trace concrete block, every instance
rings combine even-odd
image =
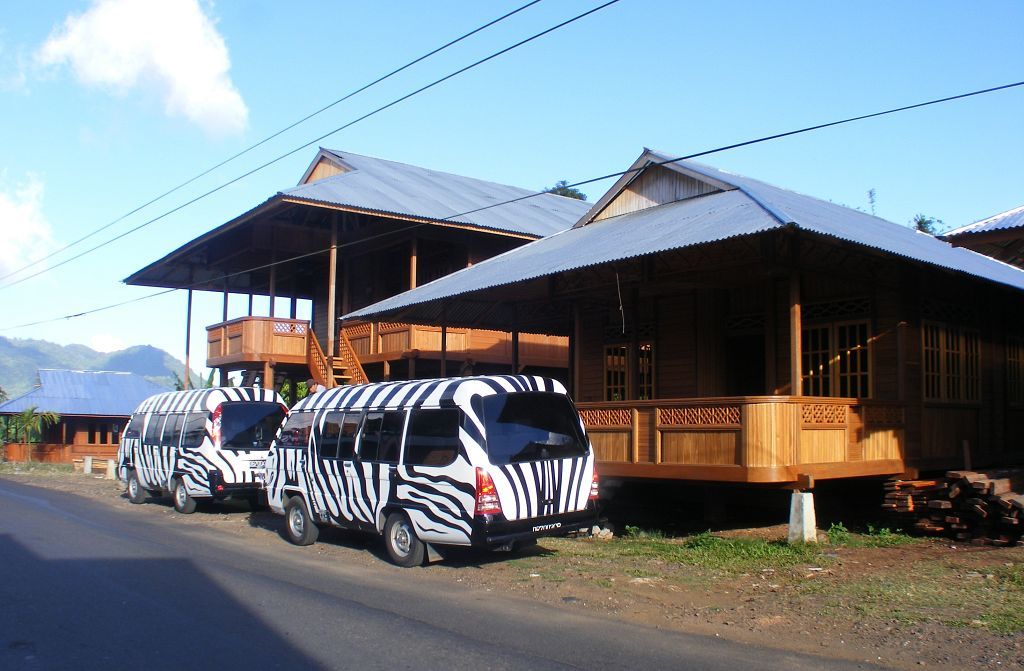
[[[84,456],[84,474],[91,474],[93,467],[93,456]]]
[[[109,480],[116,480],[117,476],[116,469],[116,459],[108,459],[105,474],[105,478]]]
[[[794,491],[792,494],[788,535],[788,543],[812,543],[817,542],[815,513],[813,493],[809,492]]]

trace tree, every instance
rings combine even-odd
[[[543,192],[548,193],[552,193],[558,195],[585,201],[587,198],[586,194],[576,188],[568,186],[567,180],[560,180],[554,184],[554,186],[544,189]]]
[[[944,225],[942,220],[919,213],[913,217],[910,223],[919,231],[934,236],[938,234]]]
[[[60,420],[60,416],[56,413],[49,411],[40,412],[33,405],[12,418],[15,440],[21,438],[21,442],[26,443],[40,442],[43,433],[46,428],[56,425]],[[27,451],[27,460],[31,462],[31,447]]]

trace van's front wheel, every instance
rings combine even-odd
[[[192,514],[196,509],[197,504],[196,500],[189,495],[181,478],[175,480],[172,491],[173,503],[175,510],[182,514]]]
[[[128,474],[127,489],[127,495],[130,502],[134,504],[140,504],[144,502],[146,498],[146,492],[142,487],[135,470],[130,470]]]
[[[384,539],[387,552],[392,562],[400,566],[407,567],[422,565],[424,560],[425,548],[423,542],[419,540],[407,516],[397,512],[391,514],[387,519],[384,530]]]
[[[285,509],[286,525],[286,531],[289,541],[298,546],[307,546],[316,541],[318,534],[318,527],[311,519],[306,504],[300,496],[294,496],[289,499]]]

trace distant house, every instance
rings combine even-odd
[[[1024,205],[945,233],[941,237],[954,245],[968,248],[1001,261],[1024,268]]]
[[[346,315],[345,321],[382,320],[542,333],[569,337],[571,388],[592,438],[602,476],[809,486],[816,479],[892,475],[926,469],[1018,463],[1024,458],[1024,270],[874,216],[703,165],[647,150],[575,226]]]
[[[39,369],[39,383],[33,390],[0,405],[0,416],[13,416],[33,407],[39,412],[51,412],[60,415],[60,422],[45,429],[41,442],[28,444],[15,442],[6,444],[6,459],[16,461],[25,460],[31,451],[32,460],[56,463],[70,463],[85,456],[113,457],[116,453],[122,427],[138,404],[147,397],[169,390],[136,374],[124,372]]]

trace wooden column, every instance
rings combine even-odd
[[[511,332],[512,356],[512,374],[518,374],[519,368],[519,332],[517,327]]]
[[[771,395],[778,394],[776,341],[777,331],[776,280],[772,276],[766,284],[766,294],[764,302],[765,317],[764,321],[765,393]]]
[[[569,366],[568,377],[570,395],[574,399],[578,399],[579,381],[579,344],[581,328],[580,323],[580,311],[578,303],[573,302],[572,315],[573,323],[572,332],[569,338],[569,358],[568,362]]]
[[[412,238],[411,243],[409,269],[410,278],[409,285],[409,289],[415,289],[417,285],[418,247],[418,242],[416,238]]]
[[[228,305],[229,293],[228,288],[227,279],[224,280],[223,296],[222,317],[222,321],[227,321],[228,317]]]
[[[272,254],[269,279],[269,317],[275,317],[276,287],[276,274],[277,266],[276,266],[274,257]]]
[[[446,377],[447,355],[447,325],[446,310],[442,308],[441,331],[441,344],[440,359],[441,377]]]
[[[253,306],[254,298],[251,292],[248,295],[248,316],[252,317],[253,313]]]
[[[327,356],[332,357],[336,355],[337,322],[337,266],[338,216],[335,212],[332,216],[331,231],[331,245],[329,253],[327,317]]]
[[[190,287],[187,292],[186,326],[185,341],[185,374],[183,384],[184,389],[187,390],[190,388],[190,335],[192,311],[193,291]]]
[[[790,344],[790,389],[791,395],[802,395],[802,328],[801,305],[800,278],[799,272],[795,271],[790,276],[789,298]]]

